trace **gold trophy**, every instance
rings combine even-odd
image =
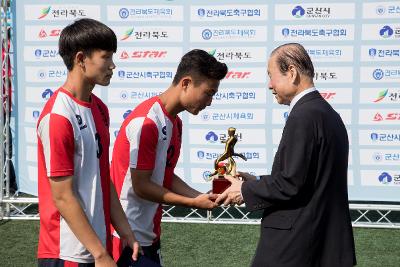
[[[214,167],[215,171],[209,177],[215,176],[212,182],[212,193],[219,194],[225,191],[231,184],[228,180],[224,178],[224,173],[232,176],[236,176],[236,163],[232,156],[237,156],[241,158],[246,161],[248,160],[244,155],[234,152],[234,147],[237,142],[237,138],[235,134],[237,128],[231,127],[228,130],[228,137],[226,141],[222,141],[222,143],[225,143],[225,149],[224,153],[217,158],[214,163]],[[229,162],[224,162],[226,160]]]

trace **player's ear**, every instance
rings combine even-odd
[[[180,82],[181,87],[185,90],[186,90],[192,81],[191,77],[190,76],[186,76],[182,78]]]
[[[84,67],[84,62],[85,56],[83,52],[84,51],[79,51],[75,54],[74,61],[74,65],[75,65],[82,68]]]

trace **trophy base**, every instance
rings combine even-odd
[[[231,184],[231,182],[223,177],[224,176],[219,176],[218,178],[214,178],[212,182],[212,192],[215,194],[220,194],[224,192]]]

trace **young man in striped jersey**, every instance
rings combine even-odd
[[[116,188],[123,208],[125,212],[145,255],[161,265],[160,242],[162,208],[161,204],[179,205],[204,209],[211,209],[217,206],[213,200],[217,197],[212,194],[203,194],[190,187],[179,177],[173,172],[180,154],[182,131],[182,122],[178,115],[183,110],[195,115],[211,104],[213,97],[218,90],[220,81],[226,76],[227,66],[220,62],[203,50],[192,50],[183,56],[177,70],[176,74],[170,87],[160,95],[149,99],[138,105],[124,121],[115,142],[114,147],[111,168],[111,176]],[[115,233],[114,242],[114,256],[118,257],[122,248],[121,241]]]
[[[38,263],[39,267],[80,266],[117,266],[110,256],[112,249],[110,223],[123,238],[134,249],[133,258],[137,258],[139,246],[125,216],[109,174],[109,117],[108,110],[104,103],[91,92],[96,84],[104,86],[109,84],[115,66],[112,59],[117,47],[117,40],[113,31],[103,23],[90,19],[81,19],[66,27],[61,33],[59,43],[59,52],[68,70],[67,80],[52,96],[45,105],[37,124],[38,146],[38,189],[39,197],[40,229],[38,249]]]

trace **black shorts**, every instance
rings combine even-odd
[[[42,258],[38,259],[38,267],[95,267],[95,264],[93,263],[80,263],[68,261],[60,259],[50,258]]]
[[[160,241],[158,239],[158,241],[154,243],[150,246],[142,246],[142,249],[145,256],[155,262],[161,265],[161,266],[163,265],[161,253]]]

